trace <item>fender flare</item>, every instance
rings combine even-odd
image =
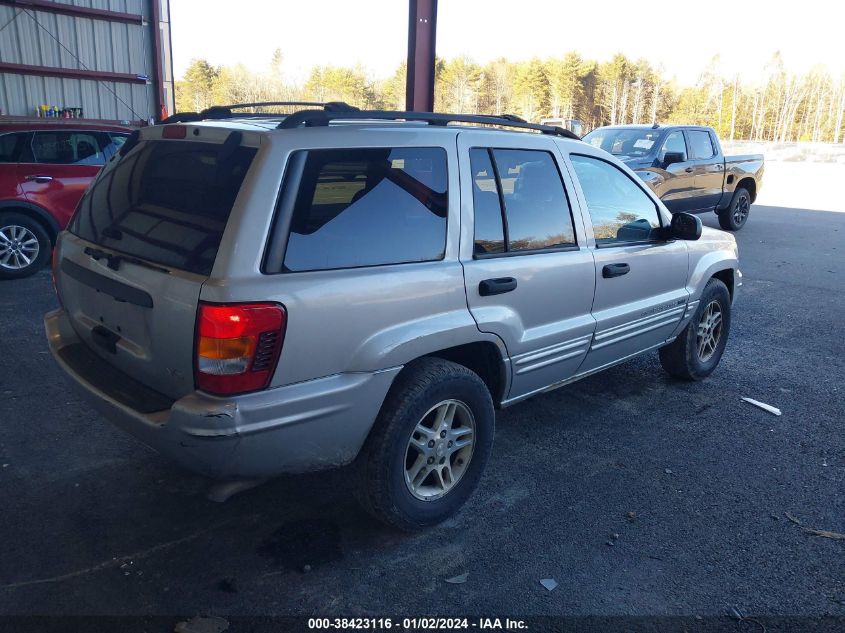
[[[700,298],[707,283],[716,273],[725,270],[730,270],[735,271],[739,269],[739,263],[737,259],[733,257],[726,257],[724,253],[715,252],[701,258],[696,267],[691,273],[688,283],[687,290],[690,294],[690,301]]]
[[[42,207],[26,201],[14,200],[4,200],[0,202],[0,214],[4,211],[17,211],[32,216],[44,226],[50,236],[51,240],[54,244],[58,235],[62,230],[55,218],[47,211]]]

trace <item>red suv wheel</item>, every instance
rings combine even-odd
[[[25,277],[30,275],[41,269],[49,258],[52,244],[48,234],[40,223],[25,215],[17,213],[1,213],[0,218],[0,279],[9,279]]]

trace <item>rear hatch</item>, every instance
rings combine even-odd
[[[145,129],[137,143],[130,139],[123,154],[108,164],[82,198],[76,213],[58,247],[55,265],[57,293],[75,331],[87,346],[110,365],[159,392],[175,399],[194,391],[193,360],[197,306],[202,285],[211,272],[221,239],[260,139],[256,134],[221,129],[178,125]]]

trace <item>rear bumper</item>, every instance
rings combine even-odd
[[[83,346],[62,309],[45,315],[45,327],[51,353],[88,401],[106,418],[147,445],[172,459],[188,469],[218,479],[265,478],[284,473],[298,473],[339,466],[353,461],[363,444],[399,367],[374,372],[344,373],[237,397],[223,398],[195,392],[175,401],[151,392],[125,375],[113,380],[114,369],[92,352],[74,346]],[[146,412],[150,407],[138,406],[139,400],[161,402],[162,410]],[[111,374],[108,383],[97,379],[91,365],[102,364],[101,374]],[[108,384],[120,384],[120,389],[111,389]]]

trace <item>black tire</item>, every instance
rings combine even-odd
[[[14,279],[30,276],[42,268],[51,257],[52,242],[47,232],[39,222],[24,214],[12,212],[0,213],[0,279]],[[29,257],[32,261],[28,264],[22,263],[21,257],[27,252],[11,251],[12,246],[8,238],[16,232],[30,238],[30,243],[33,236],[37,243],[38,252]],[[22,243],[16,243],[15,248],[23,248]]]
[[[701,297],[696,311],[691,320],[673,343],[659,349],[660,364],[671,375],[678,378],[694,381],[701,380],[709,376],[718,365],[724,351],[730,331],[731,319],[731,307],[729,291],[723,282],[712,277],[708,282]],[[699,352],[699,328],[705,313],[712,302],[717,302],[721,317],[721,327],[718,340],[711,354],[703,359]]]
[[[423,358],[408,364],[397,378],[384,402],[374,426],[356,462],[359,478],[358,493],[361,504],[372,516],[394,527],[407,531],[418,530],[438,524],[458,511],[476,488],[489,458],[494,436],[495,416],[491,394],[479,376],[465,367],[452,362],[436,358]],[[463,471],[451,488],[440,497],[432,500],[423,500],[414,495],[406,481],[410,440],[417,426],[437,404],[449,400],[459,401],[471,413],[474,423],[472,448]]]
[[[722,229],[730,231],[738,231],[743,227],[747,220],[750,213],[751,201],[751,194],[744,188],[740,187],[735,190],[729,206],[718,214],[719,222]]]

